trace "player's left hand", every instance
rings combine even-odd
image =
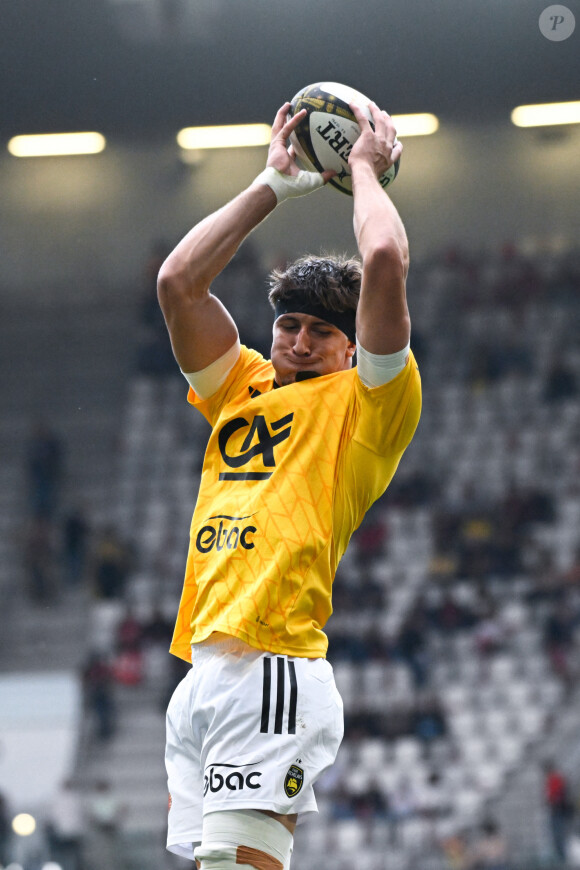
[[[396,128],[390,115],[385,111],[381,110],[374,102],[369,102],[369,108],[373,121],[372,125],[358,104],[351,102],[350,107],[361,129],[361,134],[351,151],[348,162],[351,167],[358,161],[366,162],[371,165],[378,178],[391,167],[401,156],[404,147],[396,138]]]

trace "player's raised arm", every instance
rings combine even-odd
[[[361,346],[370,353],[384,355],[400,351],[408,345],[410,334],[410,322],[406,299],[406,280],[409,262],[408,241],[402,221],[390,198],[378,182],[378,178],[400,157],[402,145],[395,142],[396,132],[391,118],[371,102],[370,107],[373,118],[374,129],[358,106],[351,106],[362,131],[349,156],[349,165],[351,170],[354,202],[354,230],[363,265],[360,301],[357,313],[357,338]]]
[[[236,325],[224,306],[210,291],[211,284],[232,258],[245,238],[266,218],[283,199],[308,193],[321,186],[330,174],[306,173],[297,168],[292,150],[287,147],[287,137],[302,118],[303,112],[287,121],[287,115],[290,104],[286,103],[279,110],[274,121],[266,169],[250,186],[222,208],[201,221],[181,240],[162,266],[158,278],[158,297],[167,325],[176,358],[183,372],[197,372],[207,367],[232,347],[237,337]]]
[[[162,266],[158,278],[158,299],[165,318],[177,362],[184,372],[196,372],[205,368],[229,350],[237,339],[237,327],[222,303],[209,291],[212,282],[232,258],[245,238],[275,207],[276,201],[272,192],[266,185],[252,185],[221,209],[202,220],[181,240]]]

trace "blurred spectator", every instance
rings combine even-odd
[[[370,509],[360,526],[353,535],[353,540],[357,562],[361,567],[365,567],[380,559],[385,557],[388,538],[388,531],[384,511],[376,502]]]
[[[117,532],[112,526],[107,526],[97,540],[94,557],[94,577],[97,597],[108,600],[122,598],[132,561],[132,556],[130,549]]]
[[[498,348],[483,342],[482,342],[473,346],[469,368],[469,379],[473,386],[478,387],[486,386],[498,380],[502,374],[501,365]]]
[[[426,629],[426,623],[423,613],[420,609],[414,609],[406,618],[400,630],[395,647],[396,652],[411,671],[415,688],[420,689],[425,685],[427,678]]]
[[[418,796],[410,780],[407,776],[402,775],[389,792],[389,817],[391,824],[391,835],[393,843],[397,844],[399,840],[401,827],[408,820],[413,818],[417,815],[419,808],[419,801]]]
[[[438,486],[425,468],[406,475],[402,472],[400,480],[395,479],[389,487],[387,497],[389,504],[406,509],[429,504],[438,496]]]
[[[340,821],[354,818],[354,810],[352,796],[347,789],[345,783],[340,783],[338,787],[332,794],[332,801],[331,808],[332,818],[337,821]]]
[[[475,617],[473,612],[464,604],[458,601],[450,590],[443,590],[439,600],[430,602],[428,608],[429,619],[432,625],[438,630],[444,632],[452,632],[471,628],[475,622]]]
[[[448,815],[451,809],[451,803],[449,793],[443,785],[440,774],[436,771],[432,771],[429,775],[424,785],[420,788],[417,801],[419,814],[429,820],[434,820],[439,819]]]
[[[415,707],[413,715],[413,732],[423,743],[428,744],[446,734],[446,725],[444,713],[436,696],[430,695],[419,700]]]
[[[351,797],[351,803],[354,817],[362,821],[374,820],[387,818],[388,808],[388,804],[382,792],[375,782],[371,782],[365,789]]]
[[[486,517],[467,517],[461,525],[457,548],[458,563],[457,568],[457,577],[467,577],[477,579],[482,579],[491,575],[494,571],[493,523]]]
[[[11,822],[8,804],[4,795],[0,792],[0,866],[4,867],[9,864],[11,858],[10,853],[11,839],[12,835]]]
[[[515,312],[520,311],[532,301],[541,297],[545,290],[541,274],[535,264],[520,254],[513,243],[506,243],[503,248],[501,266],[496,284],[492,291],[493,297],[496,302]]]
[[[572,560],[570,564],[563,573],[562,578],[565,587],[580,589],[580,546],[575,551]]]
[[[128,610],[117,628],[116,647],[113,663],[113,671],[116,681],[122,685],[133,686],[141,684],[144,677],[143,628],[140,622],[131,610]]]
[[[176,658],[167,654],[172,639],[174,625],[173,620],[168,619],[161,607],[157,605],[150,617],[143,625],[143,643],[145,655],[145,677],[151,683],[158,686],[166,686],[173,668],[171,660]]]
[[[86,822],[83,807],[82,796],[72,780],[67,780],[62,785],[53,798],[50,803],[47,821],[47,830],[48,840],[51,852],[51,860],[60,865],[63,870],[79,870],[82,866],[82,852],[83,840],[86,833]]]
[[[446,555],[454,552],[461,527],[462,519],[461,513],[455,510],[439,507],[434,511],[433,520],[433,527],[434,543],[437,554]]]
[[[360,583],[356,592],[359,610],[361,609],[370,610],[376,613],[384,607],[385,603],[385,591],[383,587],[370,577],[363,573],[360,578]]]
[[[544,631],[543,635],[544,645],[554,672],[558,676],[570,687],[574,675],[571,670],[570,661],[575,642],[575,630],[578,623],[578,618],[574,610],[570,608],[567,601],[563,600],[554,605],[546,617],[544,624]]]
[[[67,513],[63,521],[62,538],[62,557],[65,581],[69,587],[77,586],[82,580],[85,574],[89,549],[90,527],[84,511],[81,507],[77,506]]]
[[[486,611],[482,615],[474,630],[474,639],[475,645],[480,655],[486,657],[498,652],[503,649],[506,639],[505,629],[499,616],[495,605],[489,603]]]
[[[535,544],[527,548],[526,559],[526,569],[531,581],[531,586],[526,596],[526,600],[531,604],[541,601],[556,601],[561,598],[563,592],[562,575],[555,562],[554,554],[550,548]]]
[[[139,685],[143,682],[144,674],[144,658],[143,651],[138,648],[127,648],[121,650],[115,655],[112,667],[114,678],[119,684],[127,686],[135,686]]]
[[[143,626],[133,611],[129,607],[117,628],[117,634],[115,640],[115,654],[113,660],[113,673],[117,682],[124,686],[137,686],[142,683],[145,675],[145,658],[143,654],[143,643],[144,637]]]
[[[502,835],[496,822],[488,818],[482,825],[480,830],[468,852],[468,865],[471,870],[508,870],[507,855],[507,845],[505,839]]]
[[[544,388],[543,397],[546,402],[557,402],[566,399],[575,397],[578,393],[578,386],[576,377],[574,371],[569,367],[560,355],[553,362],[548,372]]]
[[[361,663],[369,661],[369,650],[363,636],[358,637],[347,630],[340,632],[335,630],[329,633],[330,643],[329,649],[331,662],[335,662],[347,660],[356,663]]]
[[[26,536],[24,554],[24,563],[28,578],[28,589],[31,600],[37,603],[51,603],[55,601],[57,592],[56,558],[57,552],[55,530],[51,519],[41,514],[33,517],[29,525]]]
[[[118,625],[116,631],[116,638],[115,638],[117,650],[132,650],[141,648],[145,633],[144,627],[131,608],[128,608]]]
[[[460,830],[443,837],[441,843],[441,848],[447,862],[447,867],[451,870],[468,870],[469,864],[469,857],[467,839],[464,831]]]
[[[160,607],[156,607],[153,612],[150,619],[146,621],[143,627],[143,637],[146,643],[156,645],[169,646],[172,638],[174,625],[173,620],[168,619]]]
[[[82,675],[87,709],[94,719],[96,738],[102,741],[107,741],[115,734],[116,714],[114,696],[114,676],[111,666],[105,657],[98,653],[93,653],[89,657],[83,669]]]
[[[392,646],[384,631],[380,627],[372,626],[364,633],[364,642],[367,652],[369,661],[379,661],[388,662],[392,657]]]
[[[509,487],[504,498],[498,506],[497,510],[498,514],[497,521],[512,533],[516,535],[524,532],[530,523],[548,523],[553,521],[555,517],[553,498],[551,494],[539,488],[530,487],[524,488],[512,483]]]
[[[59,501],[63,481],[64,463],[64,446],[58,435],[44,422],[38,422],[33,430],[26,449],[26,460],[28,476],[30,506],[33,516],[38,517],[50,518],[54,517]]]
[[[549,759],[544,766],[544,798],[549,817],[551,840],[553,851],[556,857],[564,863],[567,858],[567,844],[574,812],[574,806],[569,793],[569,786],[566,778],[553,761]]]
[[[87,857],[89,866],[95,870],[102,868],[112,868],[122,866],[123,862],[120,852],[120,845],[119,836],[126,813],[126,809],[115,794],[110,783],[106,780],[99,780],[95,785],[88,801],[88,813],[89,829],[87,837]]]

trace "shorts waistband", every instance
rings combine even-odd
[[[216,654],[223,654],[250,655],[261,656],[263,652],[249,645],[237,637],[218,632],[213,632],[210,637],[200,642],[191,644],[192,656],[192,664],[194,664]]]

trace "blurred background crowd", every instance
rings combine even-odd
[[[454,0],[321,0],[316,4],[243,0],[61,0],[49,3],[2,3],[0,103],[0,867],[16,870],[186,870],[164,850],[167,798],[163,759],[165,706],[187,666],[167,653],[183,580],[189,528],[208,430],[186,401],[186,383],[175,365],[154,291],[158,265],[190,226],[234,196],[264,168],[265,146],[184,150],[175,137],[186,126],[271,122],[279,105],[309,83],[330,79],[356,87],[397,117],[423,112],[437,117],[431,135],[405,135],[402,167],[391,194],[408,230],[411,252],[408,298],[424,394],[422,421],[391,485],[357,531],[336,576],[329,654],[345,706],[346,734],[336,765],[318,784],[319,816],[299,827],[292,866],[301,870],[561,870],[580,866],[580,238],[578,117],[527,129],[514,123],[515,106],[577,101],[580,68],[578,0],[554,7],[541,0],[471,3]],[[213,288],[233,314],[244,342],[269,355],[272,316],[265,297],[269,269],[304,253],[353,252],[352,199],[330,189],[285,204],[251,236]],[[97,130],[105,150],[76,156],[17,157],[8,147],[15,135]]]
[[[413,323],[413,344],[424,382],[424,409],[419,429],[393,482],[356,533],[336,577],[329,654],[345,704],[346,734],[337,764],[319,783],[321,822],[304,825],[297,840],[295,861],[309,869],[329,855],[339,868],[351,859],[370,868],[513,868],[578,866],[580,846],[580,757],[577,738],[580,707],[580,403],[580,253],[524,253],[508,244],[479,258],[453,247],[412,265],[408,290]],[[142,289],[122,328],[127,363],[117,372],[123,401],[109,412],[115,447],[87,459],[84,439],[57,417],[30,420],[13,475],[16,537],[7,555],[13,562],[3,575],[6,598],[3,657],[27,669],[41,656],[60,669],[75,662],[82,708],[71,765],[40,813],[41,822],[22,860],[22,842],[9,826],[16,808],[4,794],[1,846],[5,865],[23,860],[31,870],[50,859],[66,870],[91,870],[108,862],[117,867],[180,865],[162,852],[166,795],[162,765],[164,710],[170,693],[188,666],[167,654],[182,579],[188,529],[208,428],[186,403],[186,385],[175,364],[155,297],[155,275],[167,245],[155,243],[143,268]],[[271,325],[265,298],[266,270],[250,241],[220,278],[215,291],[237,314],[243,341],[268,351]],[[94,467],[92,483],[74,470],[74,451]],[[98,395],[103,375],[93,372],[92,394]],[[242,294],[258,306],[239,305]],[[30,632],[38,634],[39,645],[30,645]]]

